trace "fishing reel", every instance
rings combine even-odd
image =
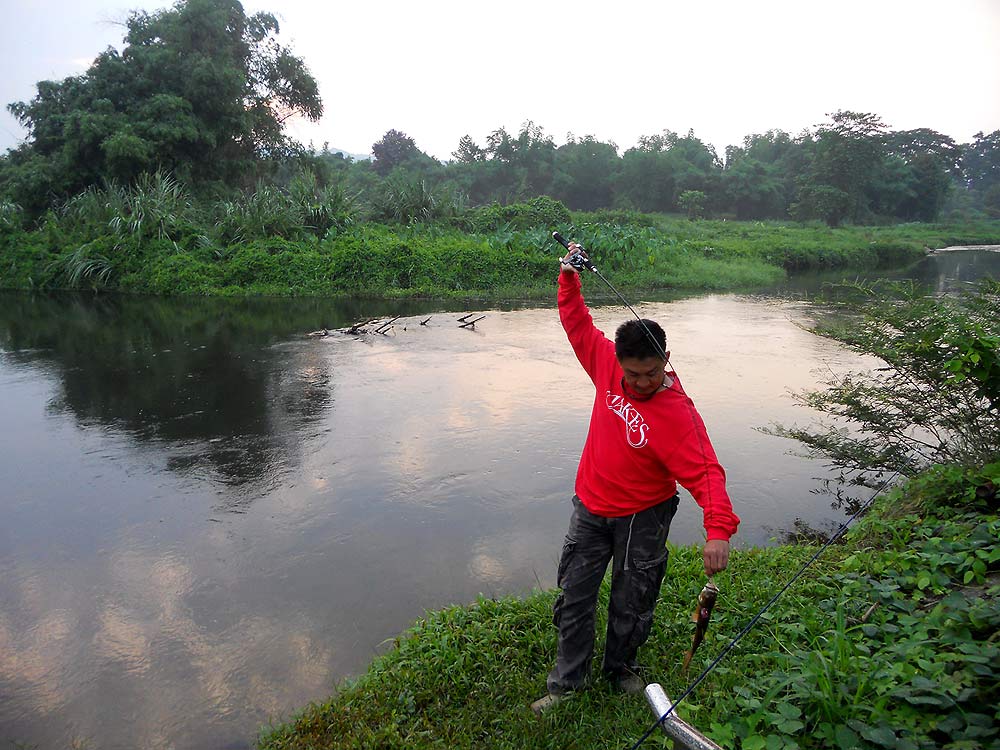
[[[577,251],[562,261],[565,265],[570,265],[578,271],[586,270],[593,270],[594,266],[587,256],[581,251]]]
[[[596,268],[590,260],[582,246],[578,246],[578,249],[570,255],[562,260],[561,262],[572,267],[578,271],[587,270],[596,272]],[[570,249],[569,243],[557,232],[553,232],[551,236],[568,250]]]

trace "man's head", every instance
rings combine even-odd
[[[654,321],[647,319],[640,320],[635,319],[627,321],[618,327],[615,334],[615,350],[618,360],[628,358],[645,359],[651,357],[656,357],[662,361],[662,353],[666,351],[666,340],[665,333],[659,324]],[[650,339],[650,333],[656,342],[656,346]]]
[[[624,373],[625,384],[629,390],[641,396],[649,396],[656,392],[663,382],[664,371],[667,363],[661,354],[661,350],[669,359],[669,352],[666,352],[666,339],[664,331],[654,320],[628,320],[615,331],[615,349],[617,358]],[[650,339],[650,333],[659,346],[659,350]]]

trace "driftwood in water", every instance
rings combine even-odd
[[[486,315],[483,315],[467,322],[461,323],[460,328],[467,328],[474,329],[476,322],[480,321],[486,317]]]
[[[386,333],[392,326],[395,321],[399,319],[399,316],[395,316],[386,322],[377,327],[373,332],[377,334],[386,335]]]
[[[346,329],[341,329],[344,333],[352,335],[359,335],[367,333],[366,325],[367,326],[377,321],[379,319],[370,319],[363,322],[356,323]]]

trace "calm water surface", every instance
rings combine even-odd
[[[258,728],[326,695],[344,677],[360,673],[391,639],[427,609],[555,585],[555,565],[570,510],[569,497],[592,402],[592,387],[570,351],[553,308],[489,310],[474,331],[458,328],[457,318],[470,310],[385,302],[158,300],[5,294],[0,299],[0,742],[88,748],[241,748],[251,746]],[[738,546],[767,544],[798,517],[816,526],[843,518],[816,489],[824,467],[788,453],[797,446],[754,430],[771,422],[806,423],[813,416],[794,404],[788,392],[812,387],[830,372],[871,365],[800,328],[811,306],[786,296],[715,295],[642,305],[638,311],[665,324],[678,373],[708,425],[742,521]],[[1000,253],[938,255],[908,273],[940,287],[1000,271]],[[387,315],[403,315],[388,336],[310,338],[306,331]],[[673,543],[696,543],[702,539],[700,511],[688,496],[671,529]],[[597,307],[594,320],[609,334],[628,314],[617,307]]]

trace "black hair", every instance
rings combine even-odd
[[[666,348],[666,340],[665,333],[659,324],[649,319],[627,321],[618,327],[615,334],[615,352],[619,360],[627,358],[645,359],[651,357],[663,358]],[[659,347],[659,351],[650,338],[650,333]]]

